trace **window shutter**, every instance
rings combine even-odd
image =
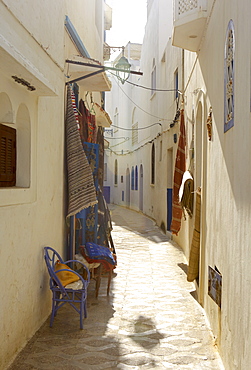
[[[16,182],[16,130],[10,127],[0,124],[0,187],[15,186]]]

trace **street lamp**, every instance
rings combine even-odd
[[[111,67],[103,66],[99,64],[93,64],[93,62],[85,62],[73,60],[66,59],[66,63],[85,66],[94,68],[98,69],[96,71],[85,75],[81,77],[76,78],[66,82],[66,84],[70,84],[91,77],[100,73],[108,70],[115,71],[116,75],[117,78],[124,84],[127,79],[128,79],[130,74],[141,75],[143,75],[143,73],[139,71],[131,71],[130,69],[131,65],[128,61],[128,60],[124,55],[124,51],[125,47],[110,47],[111,49],[115,48],[122,49],[122,56],[114,67]],[[88,60],[88,58],[87,58],[83,60]]]
[[[118,62],[115,66],[116,70],[116,75],[117,77],[121,82],[123,85],[125,82],[129,77],[131,71],[130,70],[131,65],[128,60],[124,55],[124,47],[122,47],[122,56],[119,60]]]

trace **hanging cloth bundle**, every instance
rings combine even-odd
[[[200,224],[201,202],[201,190],[199,187],[196,192],[196,200],[195,221],[190,251],[189,262],[187,277],[187,281],[191,282],[199,277],[199,271],[200,249]]]
[[[191,219],[193,212],[194,190],[194,181],[190,171],[185,171],[184,175],[183,176],[181,185],[179,191],[179,201],[182,208],[185,216],[185,210]]]
[[[94,184],[92,172],[87,159],[82,145],[72,101],[72,94],[70,86],[68,84],[67,93],[66,127],[66,139],[67,161],[68,187],[68,210],[67,217],[74,215],[83,209],[87,208],[97,203],[96,194],[96,190]]]
[[[184,111],[182,108],[180,115],[180,133],[177,150],[176,157],[174,176],[173,185],[173,191],[172,212],[172,216],[171,231],[177,236],[181,226],[182,213],[182,209],[179,203],[179,191],[181,184],[183,175],[185,171],[186,167],[185,149],[186,144],[185,129],[184,115]]]

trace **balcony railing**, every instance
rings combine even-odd
[[[186,14],[191,11],[198,8],[198,0],[178,0],[178,5],[177,10],[178,16],[181,16],[182,14]]]
[[[203,33],[207,18],[207,0],[174,0],[175,4],[174,24],[173,33],[173,45],[186,49],[193,51],[198,51],[198,50]]]

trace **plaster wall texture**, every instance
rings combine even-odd
[[[50,0],[46,0],[42,2],[34,1],[23,1],[3,0],[1,1],[8,10],[16,17],[16,21],[20,23],[29,32],[30,36],[36,40],[40,46],[44,48],[49,55],[63,68],[64,62],[64,54],[62,46],[58,44],[58,42],[63,43],[63,39],[64,27],[62,27],[64,20],[64,5],[59,1],[50,2]],[[53,22],[50,21],[53,16]],[[51,17],[47,17],[49,13]]]
[[[250,235],[250,196],[249,191],[250,185],[249,166],[250,150],[250,45],[248,39],[250,28],[247,15],[250,4],[246,1],[244,7],[239,7],[235,1],[225,2],[209,2],[209,10],[213,8],[196,64],[187,88],[187,100],[186,109],[187,113],[191,118],[193,107],[195,116],[195,152],[201,147],[201,175],[196,175],[197,182],[201,176],[202,191],[202,227],[201,231],[202,243],[201,247],[200,300],[206,311],[217,339],[225,367],[229,369],[244,369],[250,367],[251,359],[248,350],[250,343],[249,325],[250,321],[250,296],[249,292],[250,276],[250,254],[248,250]],[[224,52],[227,28],[229,20],[233,19],[235,35],[234,98],[235,115],[234,126],[228,131],[224,133]],[[208,266],[217,267],[223,276],[222,303],[221,310],[207,294]],[[208,141],[206,129],[206,119],[211,105],[213,112],[213,131],[212,142]],[[184,70],[191,70],[191,57],[186,53],[185,61],[190,67]],[[200,120],[201,115],[202,130],[196,127]],[[193,165],[198,173],[198,162]],[[184,79],[188,81],[189,73]],[[200,91],[195,92],[199,87]]]
[[[178,126],[170,129],[170,125],[176,113],[176,105],[174,89],[174,73],[177,68],[181,71],[181,52],[177,47],[173,53],[170,39],[171,27],[166,24],[165,18],[171,18],[166,3],[159,13],[159,2],[157,1],[152,6],[148,16],[140,62],[140,70],[144,72],[142,77],[135,79],[132,75],[129,80],[145,87],[151,87],[151,77],[154,65],[156,66],[156,88],[161,89],[169,89],[173,91],[152,92],[148,89],[130,86],[126,83],[118,89],[117,82],[114,82],[112,92],[106,94],[106,109],[112,118],[115,107],[119,109],[119,126],[131,128],[131,112],[135,111],[139,128],[147,128],[138,131],[138,143],[133,146],[130,140],[116,147],[116,151],[123,150],[124,155],[118,155],[114,153],[107,155],[108,165],[114,168],[115,157],[118,161],[119,173],[119,185],[113,188],[113,181],[106,183],[111,185],[111,202],[129,206],[136,210],[140,210],[140,188],[130,191],[130,205],[124,197],[124,203],[121,198],[122,191],[126,192],[126,170],[130,169],[130,177],[132,166],[138,166],[138,180],[140,184],[140,166],[143,166],[143,188],[144,195],[143,212],[156,220],[158,225],[167,224],[167,188],[170,184],[172,176],[173,162],[170,167],[168,163],[168,151],[176,148],[173,138],[173,134],[178,132]],[[155,173],[155,184],[151,185],[151,155],[153,142],[155,151],[156,164]],[[121,93],[122,88],[131,100],[125,103],[126,95]],[[165,39],[158,37],[165,35],[168,30],[170,36]],[[120,174],[124,176],[124,184],[120,183]],[[124,135],[125,131],[120,131],[115,134],[119,136]],[[110,145],[119,142],[112,139]],[[127,149],[133,153],[125,155]],[[128,130],[125,135],[131,135]],[[161,23],[159,20],[161,12]]]
[[[26,343],[47,317],[50,309],[50,294],[48,290],[48,278],[43,258],[43,246],[50,245],[55,247],[62,253],[64,242],[64,222],[63,217],[64,197],[63,186],[64,182],[63,173],[63,140],[64,136],[63,115],[63,83],[61,95],[53,98],[39,97],[25,90],[24,86],[19,86],[1,76],[1,89],[9,96],[14,112],[13,122],[10,126],[22,131],[21,123],[17,124],[16,118],[21,107],[26,107],[30,119],[29,146],[25,148],[26,143],[21,143],[17,136],[18,157],[21,144],[22,150],[26,152],[29,159],[27,165],[31,167],[28,172],[29,184],[10,189],[0,188],[1,205],[0,210],[1,248],[1,262],[0,277],[3,284],[3,299],[1,303],[0,320],[1,324],[0,355],[0,366],[1,370]]]
[[[76,30],[80,37],[84,42],[84,44],[91,58],[95,59],[101,62],[103,61],[103,45],[104,35],[102,30],[104,29],[104,21],[102,16],[104,7],[103,0],[96,0],[90,1],[88,0],[73,2],[71,0],[67,0],[65,3],[65,14],[68,15]]]
[[[208,4],[208,17],[199,52],[195,53],[184,50],[184,76],[182,76],[182,51],[178,48],[169,46],[169,36],[164,44],[164,37],[158,38],[163,29],[159,25],[159,34],[156,26],[164,15],[157,7],[161,2],[150,2],[148,19],[141,57],[141,70],[145,73],[139,82],[147,87],[151,85],[152,62],[154,57],[157,69],[157,87],[174,87],[174,74],[176,67],[180,73],[179,88],[184,91],[184,104],[187,141],[187,168],[191,168],[194,175],[195,187],[202,187],[200,276],[198,289],[199,301],[205,309],[216,338],[226,368],[231,370],[250,368],[251,356],[248,350],[250,346],[250,313],[251,301],[249,292],[250,282],[250,255],[249,251],[250,229],[250,127],[250,27],[248,13],[251,4],[244,0],[241,8],[236,1],[219,2],[211,0]],[[143,212],[155,219],[158,225],[166,218],[166,204],[164,192],[171,182],[168,172],[171,167],[168,161],[169,150],[173,150],[173,166],[177,146],[173,141],[173,134],[179,133],[177,124],[168,131],[168,121],[163,121],[163,129],[166,133],[154,140],[156,152],[156,183],[154,187],[150,185],[150,175],[151,147],[150,143],[133,153],[133,157],[117,157],[122,173],[135,162],[144,167],[144,201]],[[227,26],[231,18],[233,20],[235,32],[235,65],[234,69],[235,83],[234,87],[235,121],[234,127],[224,134],[224,57]],[[165,118],[174,118],[175,104],[167,93],[157,93],[151,98],[149,91],[141,91],[137,98],[142,108],[151,114]],[[223,276],[222,305],[221,310],[208,295],[208,266],[217,267]],[[183,249],[187,258],[189,257],[194,221],[194,217],[182,222],[182,227],[178,237],[172,237]],[[212,141],[208,140],[206,122],[211,106],[213,114]],[[142,135],[142,142],[153,139],[156,133],[156,126]],[[130,198],[132,208],[137,209],[140,196],[133,191]],[[138,121],[146,126],[153,122],[150,116],[142,113]],[[120,191],[126,187],[121,184],[114,191],[113,201],[119,204],[123,203],[115,197],[120,195]],[[159,160],[160,142],[162,138],[162,161]],[[115,160],[114,154],[110,154],[109,159]],[[194,149],[194,156],[189,152]]]
[[[66,242],[67,244],[65,221],[66,208],[65,179],[64,115],[65,109],[65,58],[69,57],[64,26],[65,14],[69,16],[92,57],[102,61],[102,37],[99,32],[103,21],[97,20],[103,8],[103,1],[74,1],[74,8],[71,1],[36,2],[28,0],[24,2],[19,1],[1,0],[0,5],[0,76],[1,80],[0,95],[0,122],[17,129],[17,186],[10,188],[0,188],[0,276],[3,286],[0,314],[0,369],[5,369],[47,318],[51,308],[51,296],[48,277],[43,257],[43,247],[49,245],[55,248],[65,258]],[[36,87],[36,91],[28,91],[26,87],[16,83],[10,76],[17,74]],[[99,31],[94,21],[95,17],[98,24]],[[82,13],[82,22],[78,15]]]

